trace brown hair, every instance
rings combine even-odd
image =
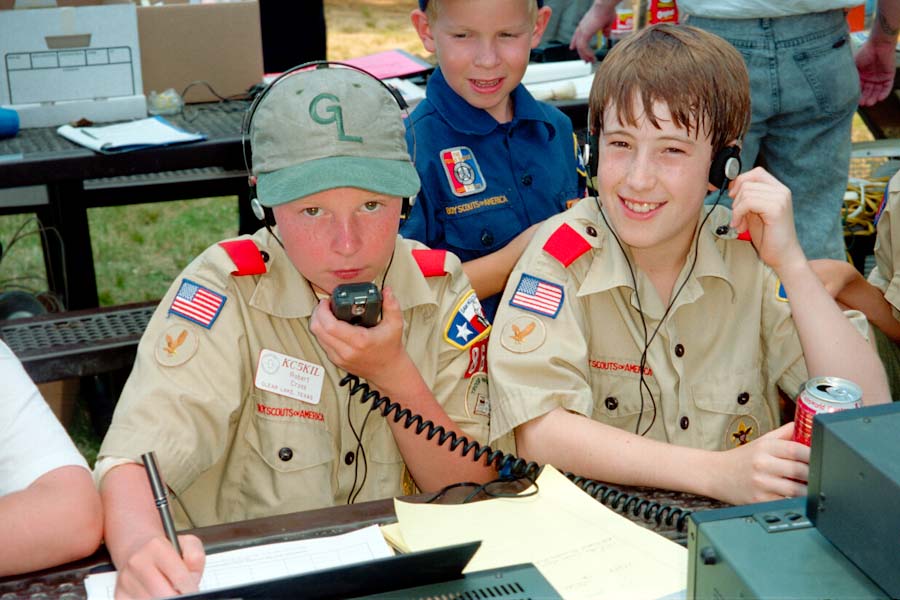
[[[710,134],[713,152],[719,151],[733,140],[742,138],[749,126],[750,118],[749,76],[742,57],[732,45],[716,35],[685,25],[658,24],[644,29],[620,42],[611,50],[598,69],[592,85],[589,101],[591,131],[599,134],[602,130],[604,112],[611,106],[615,106],[619,119],[626,124],[636,126],[633,100],[639,98],[641,107],[653,125],[659,127],[657,116],[652,113],[653,102],[666,103],[676,125],[697,136],[702,132]]]

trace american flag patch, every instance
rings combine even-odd
[[[209,329],[218,316],[226,300],[226,297],[187,279],[183,279],[180,287],[169,309],[169,314],[175,314]]]
[[[564,291],[561,285],[546,281],[527,274],[523,274],[509,303],[510,305],[539,314],[555,318],[559,312],[563,302]]]

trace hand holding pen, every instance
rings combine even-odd
[[[104,483],[141,492],[133,497],[136,502],[139,498],[143,511],[133,510],[131,517],[121,521],[112,530],[119,539],[119,548],[125,551],[113,556],[118,572],[115,596],[118,599],[156,598],[196,592],[205,567],[205,552],[201,540],[194,535],[185,533],[179,536],[175,530],[166,487],[154,453],[150,452],[141,456],[142,463],[125,465],[114,470],[108,477],[114,476],[119,469],[124,476]]]
[[[141,455],[141,457],[146,469],[147,475],[156,506],[159,512],[163,527],[167,537],[180,557],[183,555],[178,539],[168,502],[168,495],[156,462],[155,453],[152,451]]]

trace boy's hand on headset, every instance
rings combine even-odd
[[[731,185],[730,194],[733,199],[732,206],[733,215],[731,224],[740,232],[749,231],[753,243],[761,259],[777,273],[781,268],[794,264],[805,264],[806,260],[796,235],[792,207],[792,198],[790,190],[760,166],[752,170],[738,176]]]
[[[328,299],[320,301],[314,310],[310,320],[310,328],[331,361],[338,367],[365,379],[371,384],[378,386],[378,382],[394,376],[395,370],[403,365],[406,352],[402,342],[403,320],[399,304],[390,287],[385,287],[382,292],[383,297],[381,321],[373,327],[368,328],[347,323],[336,318],[332,312]]]

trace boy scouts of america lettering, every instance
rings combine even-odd
[[[496,196],[480,200],[475,200],[457,205],[445,207],[445,214],[452,216],[453,215],[461,214],[487,207],[500,205],[508,203],[508,198],[505,196]]]
[[[255,385],[258,389],[312,404],[318,404],[321,398],[321,391],[325,375],[325,369],[319,365],[267,349],[263,349],[260,353],[255,379]]]
[[[323,93],[318,95],[310,102],[309,109],[309,114],[313,121],[321,125],[337,124],[338,141],[343,141],[359,143],[363,143],[363,138],[358,136],[346,135],[344,128],[343,113],[340,103],[340,99],[335,95],[328,93]],[[318,105],[328,102],[321,109]],[[299,90],[296,94],[301,94],[303,90]],[[322,115],[323,111],[326,115]]]

